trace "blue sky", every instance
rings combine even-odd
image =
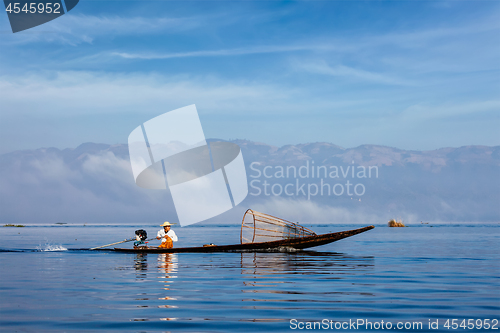
[[[115,1],[82,1],[69,13],[49,23],[12,35],[6,13],[0,16],[0,152],[53,146],[61,148],[74,147],[84,142],[125,143],[130,132],[141,123],[164,112],[196,103],[206,137],[229,139],[246,139],[278,145],[325,141],[349,148],[364,144],[380,144],[404,149],[427,150],[448,146],[479,145],[500,145],[500,107],[500,3],[492,1]]]

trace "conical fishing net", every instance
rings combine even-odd
[[[265,242],[297,238],[316,235],[314,232],[295,223],[287,221],[283,219],[249,209],[245,214],[242,221],[240,241],[241,239],[241,244]]]

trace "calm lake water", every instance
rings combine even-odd
[[[480,325],[500,318],[500,224],[457,224],[421,225],[405,228],[390,228],[380,225],[371,231],[305,252],[287,253],[150,254],[146,255],[90,251],[84,249],[132,237],[136,229],[144,228],[152,238],[159,226],[30,226],[23,228],[0,228],[0,281],[0,332],[46,332],[98,330],[108,332],[162,332],[166,331],[213,332],[301,331],[317,322],[316,328],[333,331],[382,331],[381,323],[391,323],[393,331],[399,323],[402,331],[477,331]],[[205,243],[230,244],[239,243],[239,226],[175,227],[180,239],[176,246],[198,246]],[[305,225],[319,234],[357,228],[361,225]],[[475,319],[465,323],[474,327],[459,327],[464,319]],[[361,325],[345,327],[350,320]],[[487,331],[498,332],[498,325],[492,326]],[[453,330],[451,319],[456,319],[457,328]],[[429,329],[429,321],[433,325],[439,329]],[[448,319],[450,328],[445,327]]]

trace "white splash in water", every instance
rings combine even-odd
[[[37,246],[37,251],[45,252],[62,251],[67,251],[67,248],[64,247],[60,245],[55,245],[48,243],[47,243],[44,245]]]

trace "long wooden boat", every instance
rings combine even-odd
[[[220,245],[196,247],[175,248],[167,249],[154,247],[131,249],[133,248],[115,248],[111,251],[137,253],[202,253],[225,252],[292,252],[308,248],[324,245],[371,230],[375,226],[367,226],[367,227],[339,232],[301,237],[288,239],[282,239],[274,241],[245,243],[230,245]]]

